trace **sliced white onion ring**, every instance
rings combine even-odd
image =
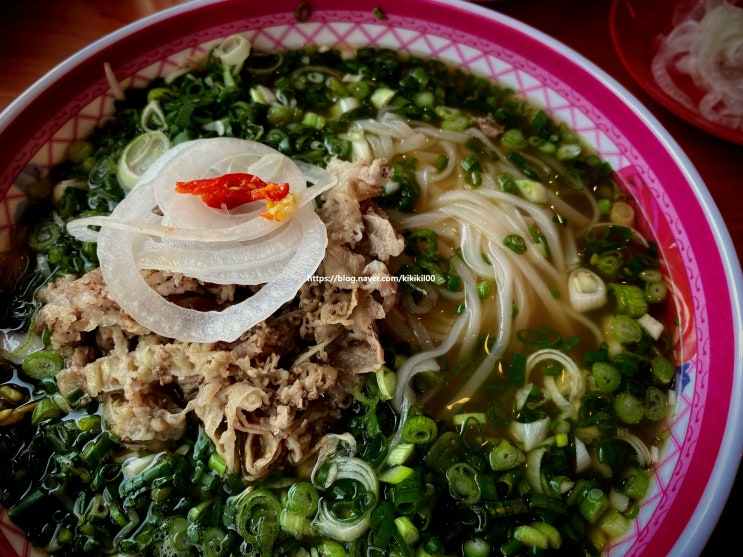
[[[569,399],[565,398],[559,390],[552,376],[544,376],[544,386],[547,393],[553,401],[561,410],[563,414],[575,418],[577,414],[577,407],[585,391],[585,381],[577,364],[570,356],[556,349],[546,348],[532,353],[526,360],[526,381],[529,382],[529,374],[539,364],[546,361],[555,361],[563,367],[566,376],[564,380],[569,381]]]
[[[666,35],[657,37],[659,47],[651,62],[651,71],[657,83],[665,92],[687,108],[698,111],[703,117],[712,122],[735,129],[743,129],[743,8],[732,2],[721,0],[707,0],[694,3],[680,3],[673,15],[673,29]],[[677,77],[676,73],[690,77],[702,96],[691,96]]]
[[[321,169],[302,163],[301,167],[277,151],[259,143],[231,138],[216,138],[192,141],[176,146],[151,165],[134,188],[109,216],[80,219],[69,224],[68,230],[81,240],[98,241],[98,255],[103,276],[113,297],[132,318],[155,333],[186,342],[234,341],[248,329],[268,317],[291,299],[316,270],[325,255],[327,236],[325,225],[313,209],[312,199],[335,184],[336,178]],[[260,216],[260,204],[247,204],[232,211],[210,208],[195,195],[175,193],[175,182],[214,177],[233,172],[251,173],[266,181],[290,183],[290,193],[297,195],[297,209],[290,217],[281,222],[268,220]],[[154,269],[183,274],[205,282],[221,284],[264,285],[246,300],[219,311],[202,311],[180,307],[161,296],[149,286],[140,273],[141,269]],[[101,226],[99,233],[90,226]]]
[[[122,232],[104,226],[99,235],[99,258],[104,280],[121,308],[141,324],[157,334],[185,342],[201,342],[234,341],[245,331],[267,318],[285,303],[294,297],[299,289],[316,270],[324,255],[327,238],[325,225],[310,206],[304,206],[292,218],[300,222],[302,236],[295,253],[281,273],[244,301],[219,311],[202,311],[181,307],[167,300],[150,287],[140,273],[135,257],[137,246],[145,237],[131,232]]]
[[[224,284],[259,285],[269,281],[286,267],[296,251],[296,244],[269,257],[254,260],[250,258],[232,261],[228,264],[221,264],[213,267],[206,263],[199,263],[199,256],[204,255],[203,260],[208,260],[210,256],[218,255],[221,251],[211,251],[203,249],[183,249],[182,257],[187,261],[178,261],[170,257],[171,250],[165,249],[162,254],[158,253],[153,253],[148,250],[149,244],[144,244],[135,253],[135,258],[138,268],[164,271],[172,274],[174,268],[178,268],[180,273],[209,283]]]
[[[261,266],[285,259],[293,254],[301,237],[301,228],[298,223],[291,221],[276,232],[263,238],[244,242],[223,242],[163,241],[148,237],[138,250],[137,262],[140,269],[153,269],[169,271],[175,270],[188,276],[211,282],[216,282],[210,275],[221,272],[245,270],[247,262],[253,267]],[[239,280],[231,284],[258,284]]]
[[[245,241],[261,237],[274,231],[281,226],[282,222],[268,220],[260,216],[261,202],[247,204],[229,212],[209,207],[196,195],[175,193],[175,182],[219,176],[226,173],[243,172],[254,174],[266,181],[290,183],[290,193],[297,195],[297,208],[301,207],[336,184],[336,178],[324,170],[304,163],[298,164],[270,147],[253,141],[230,138],[211,138],[182,143],[169,150],[147,169],[134,189],[152,190],[153,195],[147,198],[148,207],[142,206],[139,214],[123,220],[116,209],[110,216],[97,216],[78,219],[68,224],[69,232],[82,241],[95,241],[97,233],[89,227],[103,226],[141,233],[161,238],[210,242]],[[149,219],[148,215],[156,205],[163,214],[162,219]],[[122,204],[134,194],[133,189]]]

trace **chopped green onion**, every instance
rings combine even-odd
[[[54,401],[51,397],[44,397],[35,403],[31,418],[31,423],[35,425],[49,419],[59,419],[64,413]]]
[[[432,106],[435,101],[434,94],[429,91],[416,92],[413,98],[414,103],[418,106],[422,107],[427,106]]]
[[[562,544],[562,538],[559,530],[552,525],[542,521],[536,521],[531,524],[532,527],[542,532],[547,537],[548,541],[549,547],[555,549],[559,549]]]
[[[414,545],[420,538],[420,532],[408,516],[400,516],[394,519],[394,524],[396,529],[403,539],[408,545]]]
[[[609,218],[612,223],[628,227],[634,225],[635,216],[635,212],[631,205],[622,201],[617,201],[612,204],[609,214]]]
[[[642,420],[645,414],[645,410],[642,401],[632,394],[628,392],[621,392],[616,395],[613,406],[615,412],[618,418],[623,422],[629,424],[637,424]]]
[[[318,506],[319,496],[317,489],[309,482],[304,481],[292,484],[287,493],[286,508],[291,511],[305,517],[313,516],[317,510]]]
[[[256,489],[249,487],[239,494],[228,498],[225,506],[224,522],[227,527],[234,527],[237,532],[263,555],[268,555],[272,554],[274,544],[278,534],[281,505],[276,496],[266,489]]]
[[[268,110],[267,115],[267,119],[270,124],[277,125],[282,125],[286,124],[290,122],[292,117],[292,113],[291,109],[285,106],[281,105],[272,105]]]
[[[479,186],[481,183],[483,169],[479,157],[473,154],[469,154],[464,156],[460,164],[461,168],[464,173],[467,183],[474,186]]]
[[[227,470],[227,465],[225,459],[215,452],[210,455],[208,462],[209,469],[215,472],[219,475],[224,475]]]
[[[541,530],[529,525],[519,525],[514,530],[513,535],[514,539],[522,544],[532,548],[536,548],[546,550],[549,548],[549,538]]]
[[[465,462],[460,462],[448,467],[445,474],[448,484],[449,492],[452,497],[467,505],[471,505],[477,503],[481,497],[481,493],[480,488],[476,480],[477,474],[476,470],[469,464]]]
[[[612,203],[609,199],[604,198],[597,201],[598,210],[601,215],[608,215],[610,211]]]
[[[649,269],[644,269],[638,274],[639,278],[648,283],[661,281],[663,277],[662,273],[657,269],[651,268],[647,268]]]
[[[461,290],[462,286],[462,279],[459,275],[453,274],[449,274],[446,285],[447,289],[452,292],[457,292]]]
[[[119,440],[112,434],[106,431],[100,433],[96,439],[90,441],[85,445],[80,453],[81,459],[90,466],[98,465],[105,457],[108,452],[117,445]]]
[[[466,115],[462,114],[458,114],[449,117],[443,120],[440,125],[442,130],[449,131],[463,131],[469,127],[471,123],[471,121]]]
[[[648,312],[647,301],[641,287],[633,284],[629,284],[611,283],[609,286],[616,300],[619,313],[625,314],[636,318]]]
[[[345,546],[335,541],[326,539],[319,543],[316,547],[317,555],[324,557],[347,557],[348,554],[346,550]],[[309,553],[314,557],[314,553]]]
[[[481,424],[485,424],[487,420],[486,414],[481,412],[475,413],[469,413],[455,414],[452,418],[452,424],[458,427],[464,425],[471,420],[475,420],[477,422]]]
[[[516,193],[518,189],[514,178],[511,174],[504,172],[498,174],[496,178],[496,182],[502,191],[512,193]]]
[[[516,127],[505,131],[500,138],[501,145],[510,149],[523,149],[527,147],[528,143],[522,131]]]
[[[529,230],[533,240],[537,243],[542,250],[545,257],[549,257],[551,252],[545,236],[538,228],[534,226],[530,226]]]
[[[602,276],[610,278],[615,277],[620,273],[624,263],[621,253],[615,250],[611,250],[591,258],[591,262],[597,270]]]
[[[483,280],[477,283],[477,289],[478,295],[480,299],[486,299],[491,295],[492,291],[492,286],[490,281],[486,280]]]
[[[593,488],[588,491],[579,505],[579,513],[591,524],[595,524],[603,514],[609,507],[609,502],[608,498],[602,490],[598,488]]]
[[[395,511],[399,514],[409,515],[417,513],[423,505],[424,491],[427,487],[423,483],[423,476],[420,468],[414,468],[410,474],[401,481],[393,485],[389,490],[389,499],[394,505]]]
[[[609,509],[601,518],[598,524],[601,530],[613,539],[617,539],[625,533],[629,527],[631,521],[615,509]]]
[[[557,433],[555,436],[555,443],[557,447],[567,447],[569,444],[569,437],[567,433]]]
[[[51,219],[45,219],[36,223],[30,231],[28,239],[28,244],[30,248],[36,251],[41,252],[47,251],[55,245],[62,235],[63,230],[61,226]]]
[[[144,173],[154,162],[158,158],[171,147],[170,141],[166,135],[160,131],[149,131],[134,138],[124,149],[118,163],[117,176],[121,185],[125,191],[129,191],[133,188]]]
[[[540,109],[535,111],[531,119],[530,125],[533,132],[534,133],[538,134],[543,131],[550,121],[550,118],[547,113],[543,110]]]
[[[326,123],[326,119],[320,115],[314,112],[309,111],[304,114],[302,121],[303,124],[319,130],[323,129]]]
[[[280,511],[279,518],[279,524],[281,529],[289,533],[296,538],[299,538],[310,535],[310,519],[307,517],[292,511],[287,508],[285,508]]]
[[[480,538],[472,538],[465,541],[462,549],[465,557],[487,557],[491,554],[490,545],[486,539]]]
[[[379,474],[379,481],[389,484],[397,484],[408,478],[413,473],[413,469],[407,466],[399,464],[386,469]]]
[[[166,118],[158,100],[151,100],[148,104],[142,111],[141,120],[141,125],[144,130],[149,131],[161,131],[167,129]]]
[[[382,366],[376,373],[377,384],[379,388],[380,399],[383,401],[391,400],[393,398],[397,385],[397,374],[385,366]]]
[[[582,150],[580,145],[576,143],[563,143],[558,146],[555,155],[557,159],[563,161],[570,160],[574,159],[580,155]]]
[[[395,509],[389,500],[383,499],[372,513],[370,520],[370,526],[371,532],[370,537],[374,545],[378,547],[385,547],[389,542],[393,535]]]
[[[651,303],[655,303],[662,302],[667,297],[667,285],[661,280],[646,282],[644,293],[646,300]]]
[[[603,391],[609,393],[613,393],[619,388],[622,379],[621,374],[618,368],[612,364],[607,362],[597,361],[592,364],[591,371],[596,382],[597,387]]]
[[[352,97],[359,99],[363,99],[367,97],[370,92],[370,88],[367,82],[363,81],[358,81],[358,82],[347,84],[348,91],[354,96]]]
[[[446,431],[437,437],[429,451],[424,458],[429,467],[442,473],[450,466],[458,461],[463,450],[463,445],[460,436],[456,433],[452,431]]]
[[[402,432],[402,439],[404,443],[425,444],[432,442],[436,437],[438,428],[436,422],[431,418],[421,415],[407,417],[403,425]]]
[[[611,332],[618,342],[623,344],[640,342],[642,335],[642,328],[638,322],[630,316],[621,314],[623,315],[615,315],[611,322],[610,327]]]
[[[410,248],[414,256],[422,256],[428,259],[432,258],[437,254],[438,248],[438,235],[433,230],[427,229],[421,229],[408,233],[405,237],[406,246]]]
[[[526,242],[522,236],[517,234],[510,234],[505,237],[503,242],[505,246],[512,250],[515,254],[524,254],[527,250]]]
[[[518,190],[525,199],[536,204],[543,204],[547,203],[548,199],[546,187],[541,183],[532,179],[516,179],[514,182]]]
[[[554,142],[547,141],[537,136],[530,136],[527,141],[529,145],[535,148],[541,152],[547,154],[552,154],[556,152],[557,147]]]
[[[76,424],[78,428],[82,431],[99,431],[101,428],[101,417],[95,414],[93,415],[87,415],[83,416],[76,420]]]
[[[514,468],[525,461],[525,456],[523,452],[515,446],[506,440],[501,439],[491,450],[489,454],[489,462],[490,466],[493,470],[498,472]]]
[[[37,380],[48,379],[55,377],[57,373],[63,369],[65,364],[62,356],[54,351],[48,350],[39,350],[30,354],[23,359],[22,368],[24,373],[30,377]]]
[[[384,87],[382,87],[375,90],[370,99],[372,104],[378,109],[380,109],[389,104],[392,99],[395,95],[396,91]]]
[[[443,171],[448,165],[449,161],[449,157],[445,154],[441,154],[438,158],[436,164],[436,171],[439,173]]]
[[[655,421],[663,420],[668,415],[668,397],[662,390],[653,386],[651,386],[646,389],[644,402],[645,416],[649,419]]]
[[[400,443],[392,448],[388,454],[386,460],[387,464],[391,466],[404,464],[406,462],[411,458],[415,450],[415,445],[412,443]]]
[[[666,385],[671,382],[675,375],[675,369],[672,363],[667,359],[661,356],[657,356],[651,360],[651,369],[653,374],[657,380]]]
[[[69,144],[66,149],[66,156],[69,161],[76,163],[80,163],[92,155],[94,151],[94,146],[89,141],[83,140],[76,140]]]
[[[650,482],[649,472],[642,470],[636,468],[626,474],[623,480],[623,487],[622,491],[632,499],[636,501],[643,499],[646,495],[649,488]]]

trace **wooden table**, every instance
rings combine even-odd
[[[684,150],[703,178],[727,225],[739,257],[743,254],[743,146],[728,143],[695,128],[676,117],[654,101],[634,82],[614,51],[609,34],[609,0],[504,0],[499,2],[485,2],[481,4],[525,22],[563,42],[602,68],[635,95],[658,119]],[[118,0],[111,2],[96,0],[1,0],[0,10],[0,110],[8,104],[25,89],[55,65],[93,41],[141,17],[186,1],[182,0]],[[723,554],[723,548],[738,538],[733,519],[742,513],[740,475],[721,519],[703,555]]]

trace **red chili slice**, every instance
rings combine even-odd
[[[289,183],[281,183],[267,182],[253,175],[245,173],[232,173],[212,178],[198,179],[185,182],[176,182],[176,192],[181,193],[187,193],[201,196],[202,200],[211,208],[225,208],[230,210],[243,204],[263,199],[274,201],[279,201],[285,198],[289,193]]]

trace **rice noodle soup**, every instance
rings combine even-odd
[[[114,118],[68,148],[68,160],[25,186],[34,209],[17,224],[14,250],[5,259],[21,262],[3,319],[2,504],[35,546],[55,555],[103,554],[264,555],[365,554],[470,555],[597,554],[626,531],[648,489],[666,423],[674,406],[676,307],[652,238],[644,237],[632,201],[616,186],[611,169],[574,132],[507,88],[433,60],[404,57],[391,50],[363,47],[352,53],[320,48],[263,54],[237,34],[217,44],[206,56],[143,88],[121,91]]]

